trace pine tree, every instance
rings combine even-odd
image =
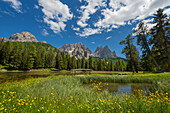
[[[111,63],[111,71],[114,71],[114,64],[112,60]]]
[[[115,67],[116,71],[120,71],[120,64],[119,60],[116,60]]]
[[[10,59],[10,67],[15,69],[19,68],[18,67],[19,60],[21,60],[19,56],[19,47],[18,42],[16,42],[12,51],[11,50]]]
[[[22,59],[20,67],[20,69],[25,70],[29,69],[27,67],[29,54],[28,56],[28,51],[29,50],[25,49],[22,54]]]
[[[1,53],[1,62],[3,65],[7,65],[9,63],[10,55],[10,54],[12,50],[12,45],[11,41],[7,41],[7,43],[6,41],[1,50],[2,55]]]
[[[169,19],[166,14],[163,14],[163,9],[158,9],[157,13],[156,14],[155,13],[153,17],[154,19],[153,24],[157,24],[151,29],[151,33],[153,37],[151,38],[150,43],[153,44],[152,50],[156,58],[157,59],[159,60],[159,64],[161,64],[163,68],[170,68],[170,58],[169,60],[170,56],[169,54],[170,50],[169,47],[170,41],[168,34],[168,32],[167,32],[170,27],[169,28],[170,22],[169,24]]]
[[[82,69],[85,69],[86,62],[85,57],[86,56],[83,56],[81,66]]]
[[[70,70],[71,68],[71,59],[69,54],[67,52],[66,56],[67,64],[67,69]]]
[[[139,63],[139,54],[136,48],[133,44],[133,39],[135,38],[131,38],[131,37],[130,33],[125,39],[126,40],[122,40],[120,43],[121,45],[125,45],[125,47],[122,52],[123,53],[127,54],[126,55],[126,57],[129,61],[130,66],[131,64],[132,71],[138,73]]]
[[[94,62],[94,70],[97,71],[98,69],[98,63],[96,59]]]
[[[87,59],[86,61],[85,68],[88,69],[89,69],[89,60]]]
[[[107,71],[111,71],[111,60],[108,61],[108,66]]]
[[[122,71],[125,71],[126,69],[126,65],[127,65],[125,61],[123,60],[121,60],[122,66]]]
[[[160,71],[161,69],[157,62],[153,56],[153,55],[150,49],[148,42],[148,38],[149,34],[148,27],[143,24],[145,23],[141,23],[137,26],[139,27],[133,31],[136,35],[137,39],[137,44],[141,46],[142,52],[142,57],[146,57],[149,58],[147,56],[149,55],[152,59],[154,63]]]
[[[62,52],[63,65],[63,69],[67,70],[67,64],[68,64],[66,59],[66,55],[65,52]]]
[[[92,56],[90,56],[89,59],[89,67],[90,69],[94,69],[94,61]]]
[[[99,59],[98,64],[98,69],[99,71],[103,71],[104,69],[103,64],[103,60],[101,59]]]
[[[76,58],[73,54],[72,59],[72,68],[70,69],[76,69],[77,67]]]
[[[77,64],[77,68],[80,69],[81,67],[81,61],[78,57]]]
[[[36,46],[34,45],[33,44],[28,52],[29,55],[27,65],[27,69],[32,69],[33,67],[36,56]]]

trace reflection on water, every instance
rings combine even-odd
[[[134,91],[141,90],[142,90],[148,94],[152,89],[152,85],[151,84],[143,83],[131,83],[127,84],[117,83],[108,83],[110,84],[106,83],[108,84],[103,84],[103,87],[100,89],[104,89],[102,90],[107,89],[108,89],[108,91],[114,94],[116,93],[121,94],[121,93],[126,94],[133,94],[131,93],[135,94],[136,92]]]
[[[101,91],[106,90],[108,90],[110,93],[115,94],[137,94],[137,91],[141,90],[146,93],[145,94],[145,95],[149,94],[153,89],[153,85],[152,84],[144,83],[125,83],[127,84],[123,83],[103,83],[99,86],[101,90]]]

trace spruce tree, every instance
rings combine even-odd
[[[86,62],[85,57],[86,56],[83,56],[81,66],[82,69],[85,69]]]
[[[142,23],[139,24],[137,30],[136,28],[133,32],[136,34],[137,40],[137,44],[141,46],[142,51],[142,55],[143,59],[150,58],[148,57],[149,55],[151,59],[152,58],[153,63],[155,64],[159,71],[160,69],[161,71],[161,68],[158,64],[153,55],[152,51],[150,49],[148,41],[149,34],[148,27],[144,25],[143,21]],[[145,57],[147,58],[144,58]]]
[[[87,59],[86,61],[85,68],[88,69],[89,69],[89,60]]]
[[[151,33],[153,37],[150,39],[150,43],[153,44],[152,49],[152,50],[154,54],[156,59],[159,60],[159,63],[162,67],[167,69],[170,68],[170,58],[169,60],[170,56],[169,54],[170,50],[169,47],[170,41],[167,30],[170,29],[169,25],[170,25],[169,21],[169,17],[167,17],[167,15],[162,12],[165,10],[161,9],[158,9],[157,13],[153,15],[154,20],[153,23],[154,24],[156,25],[151,29]]]
[[[93,56],[90,56],[89,59],[89,67],[90,69],[94,69],[94,63]]]
[[[131,37],[130,33],[125,39],[126,40],[122,40],[120,43],[121,45],[125,45],[124,49],[123,49],[122,53],[125,53],[126,55],[127,60],[128,58],[129,63],[131,66],[132,71],[138,73],[139,65],[139,54],[136,48],[133,44],[133,39],[135,38],[131,38]]]

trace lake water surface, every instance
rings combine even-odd
[[[111,93],[114,94],[137,94],[137,91],[141,90],[146,93],[145,94],[145,95],[149,94],[153,89],[153,85],[148,83],[102,83],[99,87],[101,88],[98,88],[102,91],[107,90]],[[92,84],[88,86],[93,87],[95,86],[92,86]]]

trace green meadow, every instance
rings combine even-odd
[[[94,113],[154,113],[169,113],[170,107],[169,100],[170,86],[169,88],[170,80],[170,73],[159,73],[155,74],[149,73],[151,74],[145,74],[145,76],[141,74],[135,75],[122,76],[110,75],[102,75],[94,74],[90,75],[70,76],[63,76],[65,75],[57,76],[50,76],[35,78],[28,78],[24,80],[20,81],[6,82],[0,84],[0,113],[14,113],[18,112],[27,113],[39,113],[37,112],[45,113],[49,112],[50,113],[87,113],[85,112]],[[135,90],[134,93],[126,95],[127,94],[113,94],[106,90],[100,91],[103,83],[148,83],[153,85],[153,90],[146,96],[144,91],[139,89]],[[87,87],[86,84],[92,84],[92,87]]]

